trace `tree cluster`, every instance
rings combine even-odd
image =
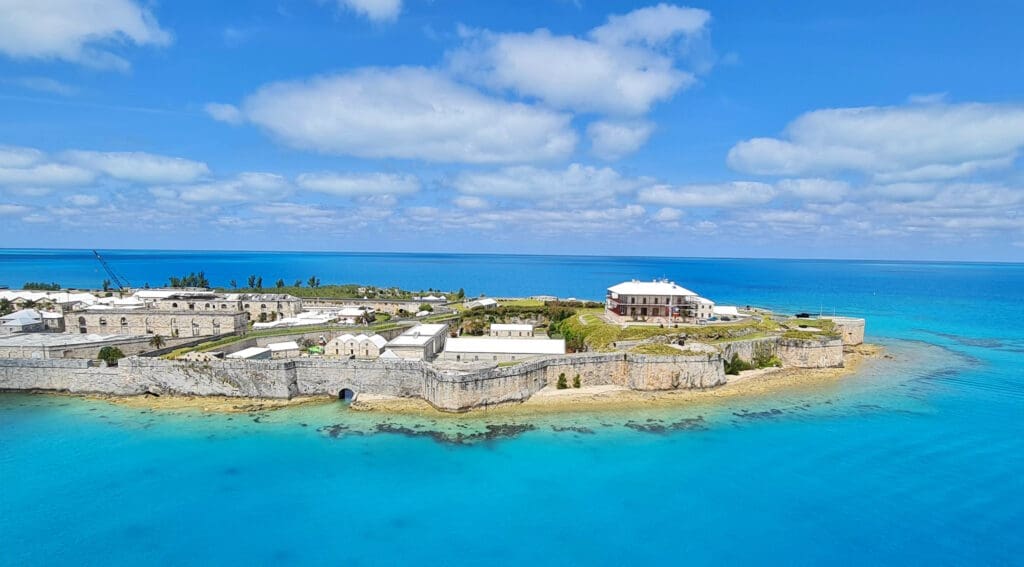
[[[197,272],[199,273],[193,272],[180,278],[172,276],[169,279],[169,287],[176,288],[210,288],[210,283],[203,271]]]
[[[45,291],[58,291],[61,289],[61,285],[55,282],[50,283],[40,282],[26,282],[23,287],[24,290]]]

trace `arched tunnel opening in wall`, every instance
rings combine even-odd
[[[351,402],[355,399],[356,395],[354,391],[348,388],[343,388],[345,389],[340,390],[338,396],[339,400],[347,403]]]

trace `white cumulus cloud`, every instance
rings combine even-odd
[[[0,146],[0,167],[23,168],[38,163],[43,160],[45,154],[39,150],[31,148],[8,146]]]
[[[738,181],[718,184],[699,184],[678,186],[660,185],[643,189],[638,194],[639,202],[678,207],[719,208],[738,207],[762,204],[769,202],[776,196],[777,192],[770,184]]]
[[[602,159],[615,160],[634,152],[644,145],[654,130],[654,124],[647,121],[608,121],[602,120],[593,122],[588,125],[587,133],[591,141],[591,152]]]
[[[490,98],[452,81],[438,72],[416,67],[366,68],[346,73],[316,77],[308,80],[273,83],[262,87],[244,101],[241,108],[246,119],[260,126],[291,146],[328,153],[373,158],[399,158],[443,162],[500,163],[559,159],[568,156],[574,149],[578,137],[569,124],[571,116],[536,107]]]
[[[12,185],[33,187],[62,186],[68,186],[84,184],[92,182],[96,176],[95,172],[77,166],[55,163],[45,163],[24,168],[0,168],[0,185]]]
[[[729,151],[728,162],[731,167],[744,172],[774,175],[811,175],[846,171],[859,172],[885,182],[956,178],[984,170],[1011,166],[1024,142],[1024,106],[974,103],[958,104],[935,104],[828,109],[806,113],[790,123],[780,138],[755,138],[738,143]]]
[[[14,204],[0,203],[0,216],[12,215],[16,215],[25,213],[29,211],[29,207],[21,205]]]
[[[259,172],[246,172],[238,175],[233,178],[207,183],[185,186],[176,191],[163,188],[154,188],[151,192],[156,196],[164,198],[172,197],[176,194],[182,201],[194,203],[247,202],[277,200],[290,193],[290,185],[284,177],[276,174]]]
[[[238,124],[244,121],[241,111],[236,106],[229,104],[211,102],[203,106],[206,113],[216,120],[232,124]]]
[[[629,115],[645,114],[654,103],[671,98],[676,92],[693,84],[696,76],[691,72],[678,67],[678,57],[684,51],[679,44],[702,34],[709,19],[707,11],[662,4],[654,7],[641,9],[622,16],[611,16],[606,24],[592,30],[587,37],[555,35],[543,28],[529,33],[497,33],[489,31],[462,30],[467,42],[464,46],[448,54],[449,67],[458,75],[495,89],[511,90],[522,96],[536,97],[551,105],[576,111]]]
[[[652,217],[655,221],[667,223],[671,223],[680,220],[683,216],[683,211],[669,207],[663,207],[656,212]]]
[[[489,204],[485,199],[474,196],[462,195],[464,196],[459,196],[453,199],[453,204],[457,207],[463,209],[481,209],[488,208]]]
[[[110,51],[110,46],[128,43],[161,46],[168,45],[172,39],[170,33],[161,28],[149,9],[132,0],[0,0],[0,52],[16,59],[58,59],[100,68],[127,69],[130,65],[126,59]]]
[[[786,179],[779,181],[776,185],[779,190],[798,198],[810,202],[838,202],[844,200],[851,188],[846,181],[820,178],[802,178],[800,179]]]
[[[349,9],[374,22],[387,22],[396,20],[402,9],[402,0],[338,0],[339,5],[345,8]]]
[[[500,197],[556,200],[573,196],[597,200],[632,191],[651,183],[649,179],[624,177],[612,168],[599,168],[574,163],[563,169],[548,169],[531,166],[513,166],[490,172],[464,172],[451,179],[450,185],[461,193],[471,195],[482,195]]]
[[[81,194],[74,194],[65,199],[70,205],[81,207],[89,207],[97,205],[100,203],[100,199],[97,195]]]
[[[139,152],[106,152],[71,150],[63,154],[64,160],[79,166],[101,172],[113,178],[136,182],[157,184],[188,183],[207,175],[211,172],[206,164],[186,159]]]
[[[353,174],[333,173],[306,173],[298,176],[296,183],[299,187],[307,190],[339,196],[367,196],[408,194],[417,192],[420,188],[420,180],[414,175],[378,173]]]

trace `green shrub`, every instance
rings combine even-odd
[[[742,371],[753,369],[755,367],[747,362],[739,358],[738,354],[733,354],[732,358],[724,362],[724,369],[726,374],[731,375],[737,375]]]
[[[560,373],[558,378],[556,387],[560,390],[569,388],[568,386],[565,373]]]
[[[581,387],[581,378],[579,374],[576,374],[573,380],[572,386],[577,389]]]
[[[778,358],[772,351],[771,347],[767,344],[763,343],[757,343],[754,347],[754,351],[752,359],[753,366],[757,368],[765,368],[773,366],[781,366],[781,362]]]
[[[98,354],[98,359],[106,362],[108,366],[117,366],[118,360],[125,357],[124,353],[117,347],[113,346],[106,346],[101,348]]]

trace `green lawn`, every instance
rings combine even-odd
[[[504,300],[498,299],[498,301],[501,306],[512,307],[545,307],[545,302],[541,300],[525,298],[517,299]]]
[[[632,325],[625,328],[605,321],[599,316],[601,309],[582,310],[575,316],[560,324],[559,329],[568,341],[579,337],[591,351],[613,351],[612,342],[628,340],[642,340],[660,336],[679,336],[685,334],[687,337],[705,342],[722,342],[767,336],[770,332],[778,329],[778,325],[769,319],[762,321],[753,318],[741,322],[719,325],[681,325],[677,327],[668,326],[664,327],[649,325]]]

